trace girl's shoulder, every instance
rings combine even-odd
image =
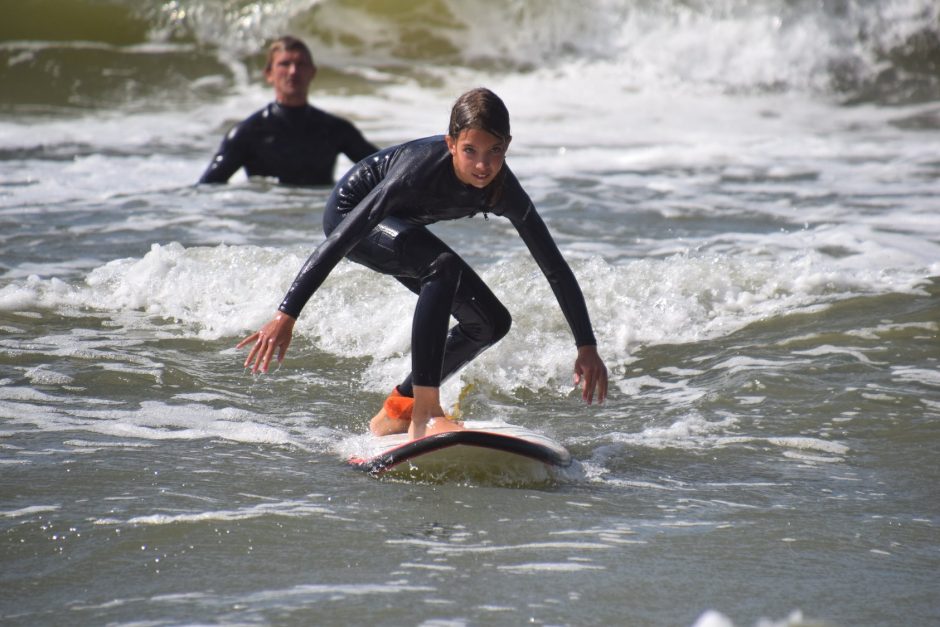
[[[524,220],[530,212],[534,211],[534,206],[528,194],[522,186],[508,164],[504,164],[499,183],[499,188],[495,192],[492,210],[494,214],[516,220]]]
[[[437,135],[417,139],[406,142],[397,147],[404,153],[419,158],[438,158],[443,155],[449,156],[447,145],[443,135]]]
[[[433,178],[437,178],[442,167],[450,163],[450,154],[442,135],[422,138],[410,141],[388,149],[386,153],[390,161],[389,166],[400,178],[407,179],[413,182]]]

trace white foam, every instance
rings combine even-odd
[[[546,572],[561,573],[570,573],[594,570],[607,570],[604,566],[566,562],[539,562],[535,563],[529,563],[497,566],[497,570],[508,571],[523,574],[538,574]]]
[[[26,376],[34,385],[68,385],[74,381],[73,377],[53,371],[45,366],[38,366],[27,371]]]
[[[851,450],[848,446],[841,443],[808,437],[770,437],[765,440],[773,445],[800,450],[812,450],[830,453],[836,455],[846,455]]]
[[[708,610],[701,615],[691,627],[734,627],[734,623],[725,615],[715,610]]]
[[[695,257],[679,255],[660,260],[646,259],[615,265],[596,258],[571,263],[590,288],[585,293],[608,359],[615,363],[629,361],[633,345],[693,341],[728,334],[759,318],[818,303],[820,289],[831,291],[834,283],[851,283],[845,290],[887,289],[882,280],[872,275],[872,284],[861,283],[857,268],[826,272],[820,280],[811,260],[789,267],[784,279],[777,268],[790,260],[769,263],[740,255]],[[207,339],[244,336],[267,321],[309,250],[278,250],[249,246],[184,247],[174,244],[154,244],[143,258],[115,260],[91,271],[82,285],[35,276],[0,287],[0,308],[13,309],[45,307],[67,311],[77,307],[110,311],[120,323],[123,314],[134,314],[125,324],[148,324],[137,312],[153,316],[161,334],[172,332]],[[346,356],[375,358],[365,378],[383,389],[408,366],[410,319],[415,297],[401,286],[359,266],[344,261],[338,267],[308,305],[294,332],[316,339],[324,349]],[[571,335],[547,284],[529,257],[521,254],[479,271],[516,316],[514,332],[465,371],[466,376],[498,383],[509,376],[513,385],[540,387],[547,381],[561,389],[570,389]],[[140,364],[147,373],[159,376],[157,364]],[[755,365],[729,362],[726,367],[743,368]],[[388,324],[389,318],[404,322]]]
[[[609,544],[594,542],[539,542],[510,545],[457,545],[435,541],[408,539],[401,540],[395,539],[386,540],[386,544],[400,544],[421,546],[427,548],[429,554],[449,554],[470,553],[479,554],[533,550],[543,551],[548,550],[602,550],[611,548]]]
[[[893,366],[891,369],[893,376],[900,381],[920,383],[935,388],[940,388],[940,371],[931,369],[920,368],[909,366]]]
[[[305,444],[285,430],[262,420],[254,420],[255,416],[249,412],[232,408],[218,409],[200,404],[171,405],[154,401],[145,401],[137,411],[115,410],[90,411],[76,409],[75,414],[83,419],[84,430],[120,438],[130,437],[148,440],[188,440],[212,438],[220,438],[245,443],[288,444],[305,449]]]
[[[843,347],[837,347],[830,345],[821,345],[810,349],[793,351],[794,354],[813,356],[836,355],[847,355],[861,363],[872,364],[873,362],[866,354],[860,350]]]
[[[195,403],[178,404],[144,400],[137,409],[116,409],[117,402],[104,399],[82,398],[80,403],[62,403],[61,399],[26,388],[0,387],[0,414],[4,415],[8,426],[23,425],[31,429],[37,427],[45,431],[72,431],[80,428],[83,432],[116,438],[118,442],[134,441],[195,440],[218,438],[236,442],[291,446],[308,451],[312,442],[333,441],[335,434],[324,428],[319,432],[296,433],[289,429],[272,423],[270,415],[260,416],[247,411],[233,408],[221,408]],[[99,443],[89,443],[94,447],[105,446]],[[97,405],[106,407],[102,409],[92,409]],[[124,443],[113,446],[132,446]]]
[[[277,503],[266,503],[229,510],[208,511],[179,514],[156,514],[132,517],[126,520],[109,519],[99,519],[93,522],[97,525],[163,525],[192,522],[245,520],[262,517],[278,516],[292,518],[307,517],[313,514],[321,515],[332,513],[329,508],[298,502],[281,502]]]
[[[59,505],[35,505],[14,510],[0,511],[0,516],[7,518],[19,518],[32,515],[58,511],[62,507]]]
[[[726,417],[719,420],[708,420],[696,414],[690,414],[666,426],[648,426],[638,433],[629,433],[615,432],[609,435],[607,439],[611,441],[652,448],[683,448],[692,449],[710,445],[716,445],[722,441],[723,434],[729,430],[737,423],[737,419],[733,417]],[[594,455],[603,455],[603,451],[597,449]]]
[[[232,598],[228,606],[237,603],[265,604],[291,597],[301,597],[306,599],[313,595],[321,595],[326,596],[333,600],[350,596],[358,596],[379,594],[384,595],[393,595],[405,592],[433,592],[437,590],[433,587],[414,585],[409,585],[405,583],[391,582],[378,584],[366,583],[303,584],[282,589],[266,590],[241,595]]]

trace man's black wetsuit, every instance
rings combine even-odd
[[[483,190],[463,183],[456,177],[451,156],[443,136],[434,136],[385,149],[356,164],[335,187],[324,212],[324,230],[328,236],[306,261],[278,309],[296,318],[314,292],[344,256],[397,279],[419,296],[412,331],[412,373],[398,388],[403,395],[412,396],[412,384],[438,387],[441,382],[507,333],[512,322],[509,313],[478,275],[458,256],[424,226],[434,222],[469,217],[481,212],[509,218],[548,280],[579,346],[596,344],[582,291],[525,191],[505,162],[495,180]],[[459,322],[448,334],[449,315]]]
[[[311,106],[289,107],[273,102],[230,129],[198,183],[225,183],[239,168],[244,167],[248,176],[276,177],[280,183],[294,185],[333,185],[333,172],[338,154],[342,153],[355,163],[379,150],[367,141],[352,123]]]

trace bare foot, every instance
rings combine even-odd
[[[430,435],[447,432],[463,430],[464,428],[462,424],[450,419],[449,417],[438,417],[430,419],[428,422],[426,430],[426,435]]]
[[[412,419],[408,432],[411,439],[418,439],[428,435],[461,429],[462,426],[446,417],[446,412],[442,409],[440,401],[440,391],[438,387],[414,385],[413,390],[415,399],[411,417]]]
[[[377,436],[383,436],[408,432],[411,420],[395,419],[389,418],[383,408],[370,420],[370,432]]]
[[[407,432],[409,428],[413,399],[407,398],[401,395],[396,387],[392,394],[385,401],[378,412],[369,422],[370,430],[374,435],[382,436]]]

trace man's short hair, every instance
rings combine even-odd
[[[276,53],[284,51],[300,51],[305,55],[312,65],[314,65],[312,54],[306,44],[298,38],[291,36],[282,36],[275,40],[269,45],[267,59],[265,67],[265,73],[271,72],[273,66],[273,60]]]

